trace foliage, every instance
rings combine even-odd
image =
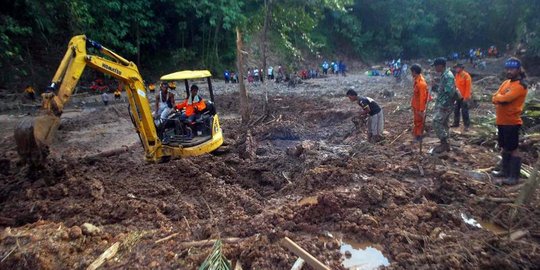
[[[223,247],[221,240],[217,240],[214,245],[211,252],[205,260],[198,269],[201,270],[228,270],[232,269],[230,262],[227,259],[223,254],[222,249],[222,245]]]
[[[131,0],[88,1],[80,0],[63,1],[14,0],[4,3],[0,12],[0,68],[11,70],[0,75],[0,86],[5,87],[9,84],[32,82],[42,85],[51,77],[70,37],[77,34],[84,34],[139,64],[144,77],[151,80],[166,72],[182,69],[206,68],[220,74],[223,69],[233,67],[235,59],[235,27],[240,25],[248,44],[260,42],[265,14],[270,14],[266,48],[282,59],[294,63],[316,56],[325,58],[348,55],[374,61],[399,57],[409,58],[430,57],[466,51],[470,48],[496,45],[502,50],[508,44],[525,43],[529,55],[540,56],[540,7],[535,0],[385,0],[240,0],[236,1],[216,0]],[[255,45],[255,54],[249,56],[257,61],[263,56]]]
[[[540,22],[535,16],[540,10],[537,4],[533,4],[534,0],[517,0],[513,1],[499,0],[414,0],[410,1],[390,0],[386,1],[366,0],[356,0],[353,5],[346,7],[347,12],[333,13],[329,22],[335,28],[334,37],[353,44],[353,51],[366,60],[380,60],[384,58],[392,58],[403,57],[407,58],[430,57],[450,54],[452,52],[466,52],[469,48],[486,47],[495,45],[502,49],[508,43],[514,43],[531,30],[540,26]],[[540,45],[533,36],[529,45],[538,44],[531,50],[536,52]],[[527,28],[519,34],[518,29]]]

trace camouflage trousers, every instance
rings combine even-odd
[[[452,107],[447,108],[443,107],[436,107],[435,110],[433,121],[433,128],[437,136],[440,140],[447,140],[447,139],[449,135],[449,118],[452,112]]]

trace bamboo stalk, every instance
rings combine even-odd
[[[281,242],[280,241],[281,245],[285,247],[295,254],[300,257],[316,270],[330,270],[330,268],[325,265],[299,246],[293,241],[287,237],[285,237]]]
[[[305,262],[302,258],[298,258],[295,262],[291,268],[291,270],[301,270]]]
[[[407,128],[401,132],[389,145],[391,145],[396,141],[404,134],[406,133],[404,132],[406,132],[411,128]]]
[[[178,235],[180,233],[174,233],[166,237],[160,239],[156,241],[155,240],[155,244],[157,244],[168,240]]]
[[[529,231],[527,230],[519,230],[510,234],[509,237],[510,240],[518,240],[522,238],[528,234],[529,234]]]
[[[90,264],[86,270],[95,270],[97,269],[104,263],[108,260],[114,257],[118,251],[120,244],[119,242],[116,242],[104,252],[91,264]]]

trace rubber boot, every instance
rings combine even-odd
[[[445,140],[441,140],[440,146],[439,144],[433,151],[435,153],[442,153],[450,150],[450,147],[446,139]]]
[[[502,158],[501,162],[498,165],[499,168],[492,171],[492,175],[495,177],[501,177],[499,178],[508,177],[509,175],[509,165],[511,157],[511,154],[506,152],[503,152],[502,154]]]
[[[511,157],[510,161],[509,162],[509,177],[501,182],[505,185],[515,185],[519,183],[520,174],[521,166],[521,158],[519,157]]]

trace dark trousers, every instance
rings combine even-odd
[[[460,100],[456,102],[454,110],[454,126],[459,126],[460,118],[460,112],[461,110],[461,115],[463,119],[464,124],[465,128],[470,126],[470,122],[469,113],[468,103],[462,100]]]

